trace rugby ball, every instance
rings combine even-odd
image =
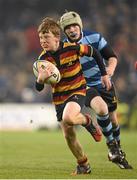
[[[46,78],[44,83],[49,84],[55,84],[59,82],[61,78],[60,72],[59,71],[57,67],[52,63],[48,61],[44,60],[38,60],[34,62],[33,67],[33,72],[36,78],[38,77],[38,67],[42,66],[42,67],[46,69],[47,66],[52,66],[53,67],[53,71],[51,76],[48,78]]]

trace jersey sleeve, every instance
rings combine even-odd
[[[98,49],[100,51],[106,46],[107,46],[108,43],[107,42],[105,38],[100,34],[99,40]]]
[[[86,45],[80,44],[79,47],[80,56],[86,56],[90,57],[90,56],[94,57],[98,65],[101,72],[102,77],[103,76],[107,74],[106,71],[105,66],[103,62],[103,60],[100,53],[96,49],[89,45]]]
[[[88,56],[89,57],[93,55],[93,50],[92,46],[87,45],[83,44],[80,44],[79,47],[79,55],[82,56]]]

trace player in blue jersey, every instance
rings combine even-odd
[[[100,71],[96,62],[93,57],[87,57],[83,56],[80,60],[82,66],[83,72],[87,82],[87,86],[90,87],[90,91],[87,89],[87,95],[86,106],[90,105],[90,106],[96,113],[97,121],[101,128],[106,140],[109,151],[108,156],[110,161],[116,164],[122,169],[132,169],[132,167],[125,158],[125,153],[122,151],[120,143],[120,127],[118,121],[116,112],[117,106],[117,99],[113,82],[112,83],[112,87],[109,91],[102,85],[101,80],[101,76]],[[107,60],[107,67],[106,65],[107,72],[111,79],[112,75],[113,76],[115,69],[117,65],[117,58],[111,47],[105,39],[100,33],[96,32],[88,31],[84,31],[82,21],[79,15],[75,11],[71,11],[63,14],[60,19],[59,24],[67,37],[68,38],[64,40],[68,42],[73,42],[92,45],[94,47],[99,50],[104,60],[104,65]]]

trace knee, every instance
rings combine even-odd
[[[74,119],[72,115],[70,114],[67,114],[63,115],[63,122],[69,125],[74,125]]]
[[[96,114],[100,115],[104,115],[108,114],[108,107],[105,101],[99,96],[98,96],[94,98],[93,98],[91,102],[90,103],[91,108],[93,108],[93,109],[96,113]]]
[[[108,107],[106,103],[101,104],[103,105],[98,106],[96,114],[97,113],[99,115],[104,115],[108,114]]]

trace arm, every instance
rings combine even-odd
[[[109,76],[113,76],[114,73],[117,65],[117,58],[113,57],[111,57],[108,59],[108,63],[107,72]]]
[[[35,86],[36,90],[38,91],[42,91],[44,88],[44,84],[41,84],[36,81]]]
[[[45,67],[41,65],[42,66],[38,67],[38,72],[39,72],[37,80],[35,86],[38,91],[42,91],[44,88],[44,83],[47,78],[51,76],[52,72],[52,68],[50,66],[45,68]]]
[[[111,46],[108,45],[104,47],[100,52],[103,58],[107,60],[108,62],[107,72],[109,76],[113,76],[115,69],[117,65],[117,60],[118,62],[117,57],[111,47]]]
[[[92,58],[93,56],[96,61],[98,65],[101,72],[101,74],[102,76],[107,75],[106,69],[104,64],[103,61],[103,60],[100,53],[99,54],[99,50],[98,52],[95,48],[91,47],[93,49],[92,54]]]
[[[106,71],[105,64],[104,66],[103,60],[100,53],[94,48],[93,49],[93,54],[92,55],[96,61],[98,65],[101,72],[101,76],[103,76],[101,78],[102,84],[105,88],[106,87],[107,90],[110,90],[111,88],[111,83],[108,75]]]
[[[105,88],[106,87],[107,90],[110,90],[111,86],[111,83],[108,75],[106,71],[105,66],[103,62],[103,60],[101,54],[94,48],[88,45],[80,45],[80,51],[81,49],[80,54],[82,56],[84,55],[90,57],[90,56],[94,57],[98,65],[101,72],[101,76],[102,76],[101,78],[102,84]]]
[[[79,52],[80,56],[85,56],[92,57],[90,56],[94,57],[98,65],[101,72],[102,77],[103,76],[107,74],[104,63],[103,64],[103,60],[99,51],[96,50],[96,49],[89,45],[84,45],[80,44],[79,47]]]
[[[40,72],[41,72],[40,69],[40,67],[38,67],[38,72],[39,72],[35,85],[36,90],[38,91],[42,91],[44,88],[44,79],[41,77],[43,77]]]

